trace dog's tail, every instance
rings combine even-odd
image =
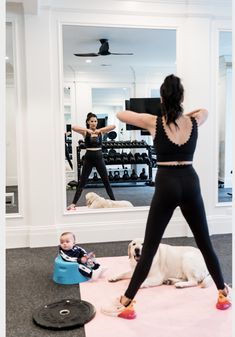
[[[212,282],[212,278],[210,274],[208,274],[202,281],[200,285],[202,288],[205,288],[209,286]]]

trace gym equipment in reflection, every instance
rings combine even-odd
[[[124,183],[130,183],[131,186],[134,186],[138,183],[143,183],[148,185],[152,185],[152,168],[156,166],[156,162],[152,156],[153,151],[151,146],[147,144],[144,140],[138,141],[137,140],[131,141],[115,141],[116,136],[116,132],[110,132],[108,137],[111,140],[103,141],[102,148],[104,160],[108,170],[109,179],[111,184]],[[79,180],[83,163],[83,158],[82,151],[85,147],[84,141],[79,140],[77,148],[77,176]],[[102,184],[97,172],[93,172],[93,178],[88,180],[88,184]],[[146,165],[145,169],[138,175],[137,165]],[[112,165],[117,167],[112,169]],[[147,174],[146,168],[148,168],[148,172]],[[141,154],[140,150],[144,151]]]
[[[71,169],[72,171],[73,169],[73,165],[71,159],[72,161],[72,141],[71,137],[68,136],[72,133],[70,132],[65,132],[65,136],[64,134],[65,140],[65,157],[68,162]]]
[[[52,303],[41,306],[35,310],[34,309],[32,317],[34,323],[39,326],[46,329],[57,330],[66,330],[83,327],[86,323],[93,319],[96,313],[95,307],[90,303],[86,301],[82,300],[72,299],[62,299],[62,300]]]
[[[145,168],[143,168],[141,173],[140,174],[140,179],[142,180],[146,180],[147,178],[146,171],[145,173]]]
[[[138,175],[136,173],[134,169],[133,169],[131,174],[131,178],[130,176],[131,180],[137,180],[138,179]]]
[[[129,174],[128,173],[128,169],[127,171],[125,168],[124,173],[122,177],[123,180],[129,180],[130,178]]]

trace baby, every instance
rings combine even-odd
[[[74,233],[70,232],[65,232],[61,234],[60,238],[59,253],[62,258],[66,261],[71,262],[77,262],[79,265],[79,270],[81,274],[92,279],[98,279],[102,272],[103,271],[100,265],[96,262],[95,258],[95,254],[93,252],[87,253],[83,248],[78,246],[75,242],[76,241]]]

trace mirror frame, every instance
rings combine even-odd
[[[5,213],[6,218],[23,218],[23,208],[24,201],[23,194],[23,185],[24,187],[23,178],[23,141],[22,143],[23,135],[22,121],[23,99],[22,74],[20,70],[21,69],[20,65],[22,64],[23,60],[20,50],[21,50],[20,41],[20,34],[16,18],[11,18],[7,17],[4,24],[11,23],[12,25],[12,38],[13,52],[12,50],[13,58],[14,76],[15,98],[15,111],[16,133],[16,165],[17,173],[18,199],[18,213]]]
[[[215,96],[215,106],[216,116],[215,120],[216,128],[216,151],[216,169],[214,182],[214,186],[216,186],[215,193],[214,192],[215,198],[215,206],[218,207],[225,207],[232,206],[233,202],[232,201],[222,202],[219,201],[218,181],[219,165],[219,109],[218,105],[219,89],[218,85],[219,81],[219,49],[220,33],[223,32],[231,32],[232,34],[232,28],[230,27],[217,27],[215,33],[215,40],[214,47],[216,51],[216,58],[214,66],[215,80],[215,86],[214,90]]]

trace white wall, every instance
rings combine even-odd
[[[98,210],[87,213],[69,214],[65,212],[64,145],[63,133],[64,125],[62,99],[63,94],[60,29],[59,23],[78,23],[88,25],[124,26],[128,27],[177,28],[177,74],[182,78],[186,91],[185,109],[190,110],[203,106],[215,112],[215,59],[217,52],[214,41],[217,32],[214,24],[218,18],[223,25],[230,25],[231,10],[229,1],[219,1],[212,5],[205,6],[193,0],[193,5],[186,1],[176,3],[170,0],[166,3],[111,1],[82,2],[72,1],[48,1],[44,0],[38,15],[25,15],[25,51],[26,73],[21,75],[26,81],[26,90],[21,89],[26,96],[27,107],[21,116],[24,127],[24,136],[22,136],[22,144],[24,148],[20,154],[25,166],[20,175],[23,191],[22,199],[23,208],[19,215],[7,217],[6,235],[7,239],[6,243],[7,247],[42,246],[57,245],[59,233],[65,230],[73,230],[78,236],[80,242],[94,242],[128,240],[136,236],[143,235],[148,211],[146,207],[125,211],[111,210],[106,212]],[[201,129],[198,146],[195,158],[195,166],[199,174],[211,233],[222,233],[231,232],[231,205],[219,206],[216,201],[218,152],[216,145],[216,119],[211,115],[208,121]],[[177,209],[164,236],[179,236],[190,235],[187,225]],[[91,101],[87,90],[77,84],[76,89],[82,98],[79,102],[78,111],[89,111],[91,107],[86,103]],[[79,113],[77,122],[84,124],[84,117]],[[16,18],[21,26],[21,22]]]

